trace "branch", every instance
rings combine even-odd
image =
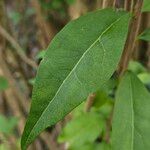
[[[37,69],[37,64],[35,62],[28,58],[24,52],[24,51],[21,47],[9,33],[0,25],[0,32],[1,36],[2,36],[9,41],[14,48],[14,50],[15,48],[18,54],[24,62],[31,66],[32,67],[36,69]]]
[[[129,28],[128,38],[127,39],[123,53],[120,63],[119,70],[118,72],[121,76],[124,73],[128,66],[130,60],[134,51],[134,50],[136,43],[136,38],[138,35],[140,26],[141,16],[141,10],[143,2],[143,0],[134,0],[133,5],[131,9],[131,13],[132,12],[134,16],[131,21]]]
[[[115,0],[103,0],[102,8],[108,8],[113,7],[114,3]]]
[[[94,101],[96,94],[92,93],[94,94],[90,94],[87,99],[86,101],[85,112],[89,112],[94,102]]]

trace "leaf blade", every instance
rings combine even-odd
[[[104,127],[104,122],[103,118],[97,113],[95,112],[91,112],[86,114],[86,113],[79,116],[71,120],[63,129],[60,135],[59,136],[58,140],[60,143],[69,142],[69,145],[72,146],[72,145],[80,147],[82,145],[87,143],[94,142],[97,137],[101,134]],[[83,128],[84,126],[84,130]],[[79,140],[80,138],[80,142]],[[92,128],[93,127],[95,128]],[[73,129],[75,130],[72,130]]]
[[[129,14],[122,12],[116,12],[110,9],[105,10],[100,10],[86,15],[72,22],[65,27],[54,39],[49,47],[45,56],[40,66],[37,76],[33,92],[32,103],[30,114],[30,116],[27,122],[22,139],[22,149],[26,149],[26,146],[33,141],[36,136],[44,129],[49,126],[54,124],[62,118],[69,112],[81,103],[85,99],[88,94],[97,90],[99,86],[109,79],[117,65],[122,51],[127,34],[128,28],[129,18]],[[95,24],[91,24],[94,22],[101,25],[97,28],[95,28]],[[115,56],[111,61],[113,50],[115,51]],[[116,33],[119,26],[120,32]],[[116,43],[112,42],[118,40],[120,41]],[[115,49],[111,49],[115,44]],[[50,119],[50,123],[46,120]],[[71,103],[70,99],[73,101]],[[113,66],[110,68],[109,66]],[[97,69],[98,71],[94,71]],[[105,70],[104,65],[106,68]]]
[[[149,42],[150,40],[150,28],[146,28],[148,29],[145,29],[143,33],[140,34],[138,38],[141,40],[143,40]]]
[[[2,91],[6,90],[9,86],[9,84],[6,78],[2,76],[0,76],[0,91]]]
[[[112,149],[116,150],[120,150],[120,149],[124,150],[128,149],[130,150],[134,150],[149,149],[150,145],[148,140],[150,136],[150,126],[149,128],[150,120],[150,116],[149,118],[150,113],[149,109],[150,103],[150,95],[141,82],[133,73],[129,72],[124,76],[119,86],[119,88],[117,92],[117,96],[115,105],[113,122],[112,129]]]
[[[142,12],[150,12],[150,1],[148,0],[144,0],[142,10]]]

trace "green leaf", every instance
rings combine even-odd
[[[130,61],[128,68],[128,70],[133,72],[133,73],[137,74],[141,73],[146,72],[146,69],[143,65],[136,61]]]
[[[111,76],[115,70],[119,61],[126,39],[128,31],[128,26],[130,18],[129,14],[123,11],[115,11],[111,9],[105,9],[89,13],[83,16],[76,20],[72,21],[67,25],[58,33],[49,46],[45,56],[40,65],[37,75],[36,80],[33,91],[31,110],[26,125],[22,138],[22,149],[24,150],[36,137],[39,133],[49,126],[53,125],[60,120],[72,110],[85,100],[87,96],[91,93],[96,92]]]
[[[43,50],[41,51],[36,55],[36,59],[43,59],[45,55],[46,52],[47,51]]]
[[[15,117],[7,118],[1,115],[0,116],[0,132],[6,134],[11,134],[14,128],[17,124],[18,123],[18,119]]]
[[[147,85],[148,84],[150,84],[150,73],[140,73],[138,76],[138,77],[143,83]]]
[[[107,101],[111,100],[111,98],[107,95],[105,91],[101,90],[101,91],[96,92],[96,96],[94,100],[93,106],[96,108],[99,108],[104,105]]]
[[[147,41],[149,42],[150,40],[150,28],[146,29],[143,33],[140,34],[138,38],[142,40]]]
[[[7,144],[0,144],[0,150],[11,150],[9,149]]]
[[[150,12],[150,0],[144,0],[143,9],[142,7],[142,12]]]
[[[74,117],[74,118],[79,116],[85,113],[85,102],[82,103],[74,109],[71,113],[72,117]]]
[[[95,145],[95,148],[93,149],[90,150],[111,150],[111,149],[110,145],[104,142],[100,142],[102,143]]]
[[[32,78],[27,81],[32,85],[34,85],[35,81],[35,78]]]
[[[25,14],[28,18],[29,17],[35,14],[36,12],[34,8],[33,7],[31,8],[27,8],[25,12]]]
[[[104,119],[108,119],[110,114],[111,113],[113,108],[113,104],[112,101],[110,101],[106,102],[103,106],[102,105],[98,111],[103,117]]]
[[[90,143],[86,143],[82,145],[77,146],[79,145],[75,144],[77,145],[70,145],[72,146],[67,149],[69,150],[97,150],[95,149],[97,145]]]
[[[58,9],[62,7],[62,1],[58,1],[54,0],[51,2],[51,7],[54,9]]]
[[[103,142],[99,143],[93,142],[91,143],[85,143],[84,145],[78,146],[78,145],[70,147],[68,150],[111,150],[110,147],[111,146]]]
[[[114,100],[113,99],[114,93],[114,89],[117,85],[117,80],[114,78],[112,78],[106,82],[101,88],[102,89],[99,89],[96,93],[95,99],[94,100],[93,107],[97,108],[98,109],[106,103],[106,102]]]
[[[69,5],[73,4],[73,2],[74,4],[76,0],[66,0],[66,3]]]
[[[2,76],[0,76],[0,91],[6,90],[7,89],[9,85],[7,79]]]
[[[103,129],[104,125],[103,119],[102,119],[98,113],[90,112],[92,113],[87,113],[80,116],[79,116],[68,123],[59,137],[59,142],[69,142],[69,145],[74,146],[72,147],[80,146],[86,143],[90,142],[94,142],[98,136],[100,136],[101,133]]]
[[[16,25],[20,22],[23,16],[22,15],[22,14],[16,11],[10,11],[8,14],[8,15],[10,18],[11,20],[12,18],[13,23]]]
[[[142,83],[133,73],[129,72],[127,73],[126,73],[121,82],[118,89],[116,98],[112,128],[112,149],[115,150],[149,150],[150,148],[150,141],[149,143],[150,135],[150,95]]]

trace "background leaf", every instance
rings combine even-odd
[[[10,13],[9,14],[10,19],[12,19],[13,23],[16,25],[20,22],[23,16],[22,17],[21,13],[14,11],[13,11]]]
[[[1,115],[0,116],[0,132],[9,135],[7,134],[11,134],[14,128],[17,124],[18,123],[18,119],[15,117],[13,117],[7,118]]]
[[[69,150],[111,150],[110,147],[111,146],[107,144],[103,142],[102,142],[99,144],[95,142],[96,143],[87,143],[81,146],[79,146],[73,147],[73,146],[68,149]]]
[[[142,11],[145,12],[149,12],[150,10],[150,0],[144,0]]]
[[[36,59],[43,59],[46,52],[47,51],[43,50],[41,51],[36,55]]]
[[[89,94],[95,92],[110,78],[118,64],[124,45],[128,31],[128,27],[130,16],[129,14],[123,11],[116,11],[109,9],[99,10],[85,15],[76,20],[73,21],[63,28],[60,33],[56,35],[56,36],[51,43],[39,68],[33,92],[32,103],[30,114],[28,119],[26,125],[22,139],[22,150],[26,149],[26,146],[30,144],[35,138],[39,133],[49,126],[56,123],[77,106],[84,101]]]
[[[142,83],[133,73],[129,72],[127,73],[126,73],[121,82],[118,89],[116,99],[114,113],[112,131],[112,149],[115,150],[140,150],[144,149],[146,150],[150,149],[150,141],[149,143],[150,135],[150,125],[149,127],[150,121],[150,95]]]
[[[150,28],[149,28],[145,30],[138,38],[145,41],[150,41]]]
[[[138,76],[141,81],[146,85],[150,84],[150,73],[146,72],[148,73],[144,72],[146,73],[140,73]]]
[[[0,91],[6,90],[8,87],[8,83],[7,79],[2,76],[0,76]]]
[[[64,129],[63,130],[59,138],[59,142],[69,142],[71,145],[80,147],[82,145],[89,142],[94,142],[96,138],[100,135],[104,127],[104,122],[103,120],[98,113],[94,112],[89,113],[83,114],[77,117],[68,123]]]
[[[131,60],[133,61],[130,61],[128,68],[129,71],[131,71],[136,74],[139,74],[147,71],[145,67],[139,62],[135,61]]]

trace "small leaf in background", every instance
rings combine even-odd
[[[63,1],[52,0],[54,1],[50,2],[51,3],[51,7],[54,9],[58,9],[61,8],[63,3],[61,2]]]
[[[63,130],[60,136],[59,137],[58,141],[62,143],[63,142],[69,142],[70,145],[76,146],[80,146],[86,143],[90,142],[94,142],[96,139],[102,132],[104,124],[103,120],[98,113],[90,112],[77,117],[69,122]]]
[[[76,0],[66,0],[67,4],[70,5],[74,3],[75,3]]]
[[[72,145],[67,149],[70,150],[95,150],[95,147],[98,146],[92,143],[86,143],[82,145],[76,145],[78,144],[74,145]]]
[[[11,134],[13,130],[17,124],[18,122],[18,118],[14,117],[7,118],[1,115],[0,116],[0,132],[4,134],[8,134],[7,135]]]
[[[42,7],[42,8],[47,9],[51,9],[51,2],[46,1],[46,2],[42,0],[38,0],[40,4]]]
[[[2,76],[0,76],[0,91],[6,90],[9,86],[9,84],[7,80],[7,79]]]
[[[101,87],[99,88],[102,90],[108,95],[111,97],[114,97],[114,89],[116,88],[118,84],[118,80],[115,76],[114,74],[113,77],[112,77]]]
[[[113,90],[117,87],[118,81],[118,80],[113,77],[114,78],[112,78],[104,84],[101,88],[101,90],[99,90],[96,92],[96,96],[94,100],[93,107],[97,108],[98,109],[107,103],[112,103],[115,95],[115,91]]]
[[[107,92],[105,92],[101,90],[101,91],[96,92],[96,96],[94,100],[93,106],[97,108],[99,108],[104,105],[107,101],[111,100],[111,98],[105,93]]]
[[[57,10],[62,8],[63,10],[63,1],[59,0],[47,1],[39,0],[39,1],[41,5],[44,9],[56,9]]]
[[[34,8],[28,8],[25,12],[26,17],[29,17],[35,14],[36,12]]]
[[[142,11],[143,12],[150,12],[150,0],[144,0]]]
[[[105,119],[107,119],[111,113],[113,108],[113,104],[114,105],[112,101],[107,101],[103,106],[102,105],[98,111],[103,117]]]
[[[141,80],[148,90],[150,93],[150,73],[149,72],[146,72],[138,74],[138,78]]]
[[[67,150],[111,150],[110,147],[110,145],[103,142],[99,143],[95,143],[97,142],[93,143],[95,142],[91,143],[87,143],[83,145],[79,146],[78,145],[74,146],[72,146]]]
[[[150,28],[146,29],[143,33],[140,34],[138,38],[142,40],[147,41],[149,42],[150,40]]]
[[[22,150],[25,150],[30,143],[46,128],[56,123],[80,104],[86,99],[89,94],[97,91],[102,85],[108,81],[116,69],[123,50],[127,35],[130,18],[130,14],[124,11],[116,11],[112,9],[104,9],[89,13],[77,19],[72,21],[63,28],[55,37],[52,41],[45,55],[43,60],[40,65],[37,75],[33,90],[32,102],[30,114],[28,118],[22,138],[21,144],[22,146]],[[95,29],[95,24],[97,26]]]
[[[0,144],[0,150],[10,150],[7,144]]]
[[[148,73],[144,72],[146,73],[142,73],[138,74],[138,78],[146,85],[150,84],[150,73],[146,72]]]
[[[9,18],[12,19],[12,20],[14,24],[15,25],[16,25],[21,21],[22,17],[21,13],[20,13],[16,11],[12,11],[8,13]]]
[[[150,95],[140,80],[133,73],[129,72],[127,72],[121,81],[117,92],[116,100],[114,109],[114,113],[112,127],[112,150],[149,150],[150,148],[150,141],[149,143],[150,135]]]
[[[111,149],[110,145],[104,142],[100,142],[102,143],[95,145],[95,148],[93,149],[90,150],[111,150]]]
[[[43,59],[45,55],[46,51],[47,50],[43,50],[41,51],[36,55],[36,59]]]
[[[32,85],[36,84],[35,83],[35,78],[32,78],[27,81]]]
[[[84,111],[85,107],[85,102],[82,103],[74,109],[71,113],[74,118],[79,116],[85,113]]]
[[[131,71],[136,74],[142,73],[148,71],[146,69],[143,65],[136,61],[130,61],[128,68],[129,71]]]

